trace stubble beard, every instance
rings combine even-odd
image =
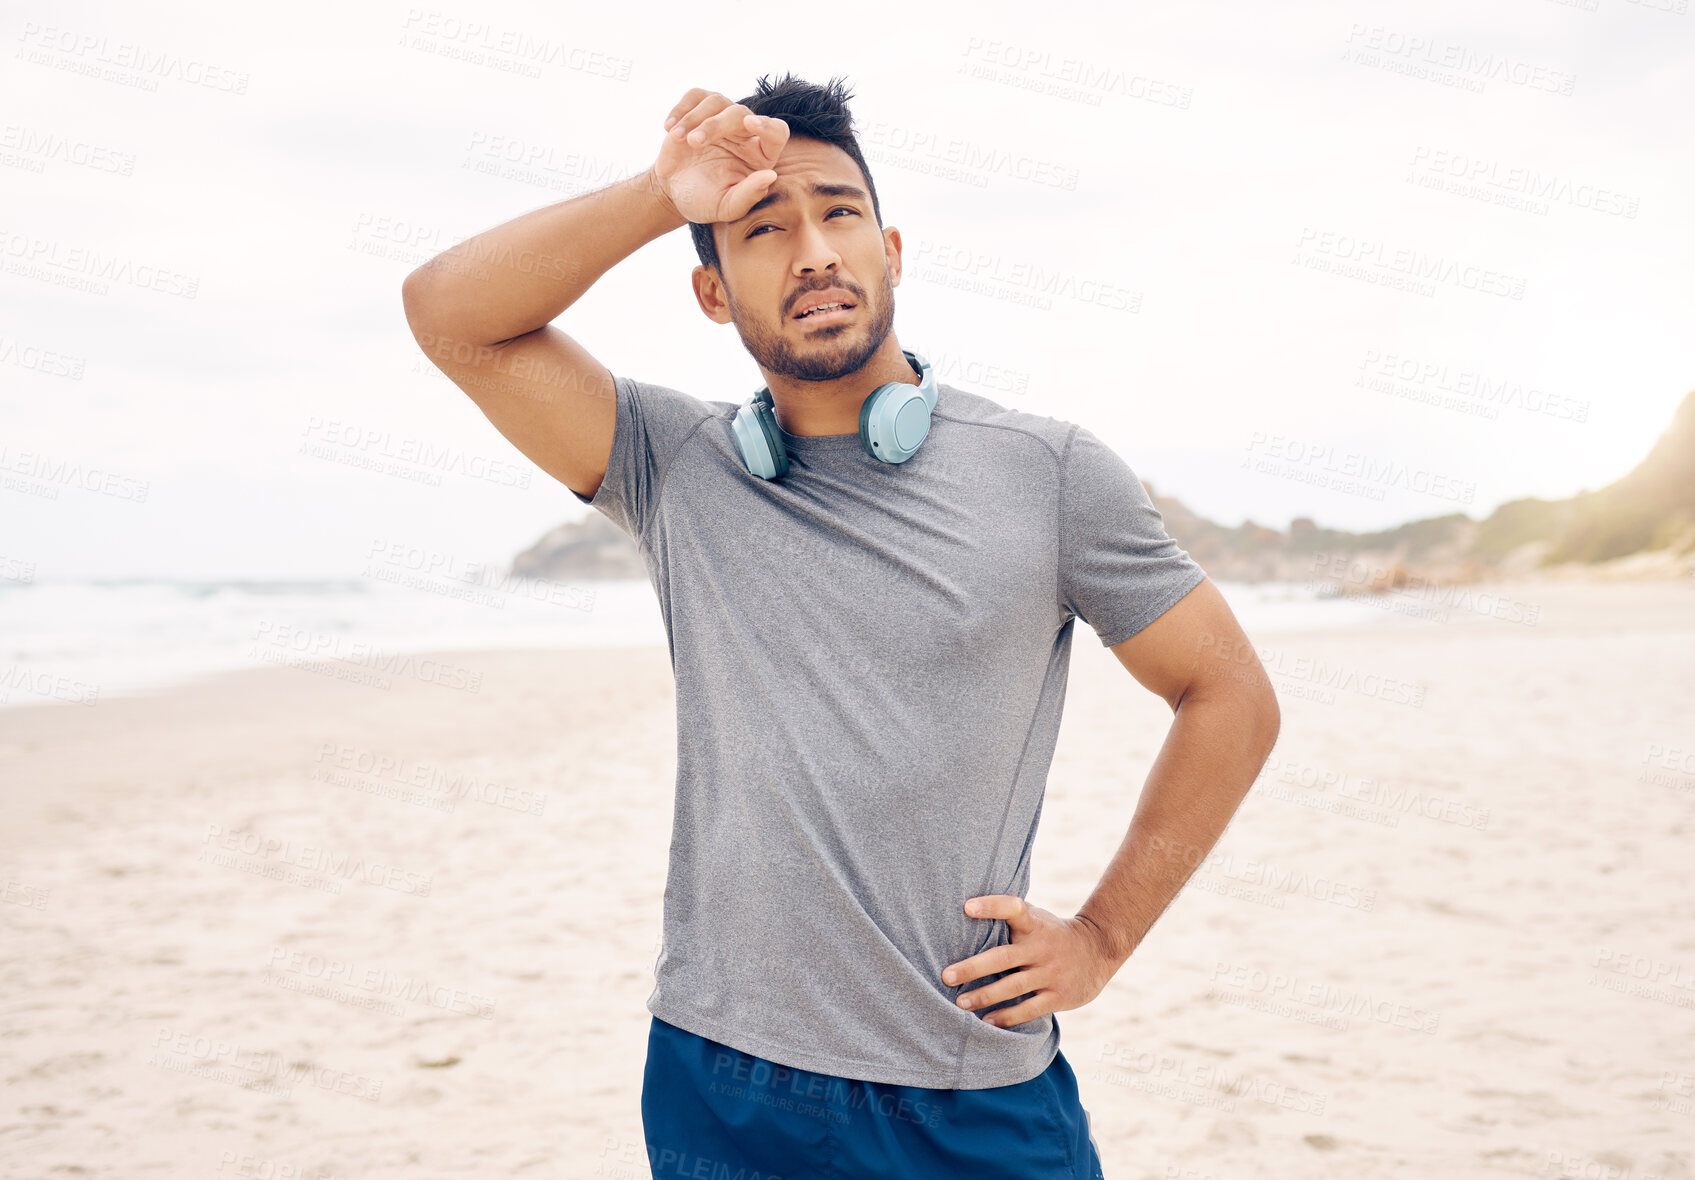
[[[807,340],[796,340],[752,316],[744,315],[726,286],[726,300],[745,349],[766,371],[795,380],[818,382],[840,379],[861,370],[879,350],[891,332],[894,308],[892,286],[885,268],[877,297],[859,309],[871,315],[868,328],[857,320],[846,321],[832,329],[817,331]]]

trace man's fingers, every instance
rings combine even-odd
[[[1015,942],[992,947],[944,970],[944,982],[956,985],[961,984],[985,975],[1010,970],[1015,967],[1025,966],[1029,962],[1027,946]]]
[[[668,134],[678,139],[684,139],[698,126],[730,105],[730,100],[721,94],[714,92],[709,92],[690,108],[672,127]]]
[[[1036,977],[1039,968],[1027,968],[1012,973],[987,985],[965,992],[956,998],[956,1003],[961,1007],[979,1011],[995,1004],[1038,990],[1044,982]]]
[[[969,917],[1006,920],[1015,930],[1027,927],[1027,902],[1015,894],[980,895],[968,901],[966,910]]]
[[[746,137],[752,134],[745,124],[750,113],[746,107],[740,104],[730,104],[702,121],[687,134],[686,141],[695,146],[701,146],[729,136]]]
[[[718,220],[733,222],[743,217],[756,201],[760,199],[776,178],[776,173],[770,169],[751,173],[731,188],[721,200]]]
[[[754,132],[757,138],[757,144],[766,159],[774,162],[782,153],[789,137],[789,128],[783,120],[766,116],[756,116],[757,122]]]
[[[1001,1028],[1010,1027],[1030,1021],[1051,1010],[1045,1004],[1042,995],[1038,994],[1020,1003],[1000,1009],[981,1018],[986,1022]]]
[[[696,87],[690,89],[668,113],[664,122],[664,127],[668,130],[689,111],[693,109],[708,92],[704,88]]]

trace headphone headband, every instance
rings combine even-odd
[[[900,465],[912,457],[929,433],[930,417],[937,399],[934,371],[924,354],[902,348],[902,353],[921,380],[916,384],[898,381],[881,384],[861,404],[859,435],[864,452],[883,462]],[[730,425],[744,464],[752,475],[769,480],[779,479],[788,472],[789,463],[768,385],[764,385],[738,409]]]

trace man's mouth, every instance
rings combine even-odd
[[[799,321],[811,324],[831,322],[846,318],[855,310],[855,305],[839,301],[819,305],[794,317]]]

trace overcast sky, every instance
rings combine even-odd
[[[1688,118],[1695,105],[1695,22],[1683,1],[1044,5],[1039,28],[1028,4],[789,6],[758,11],[692,5],[296,4],[263,13],[225,5],[7,5],[0,124],[0,560],[32,562],[37,581],[86,576],[357,576],[372,545],[397,541],[501,563],[553,525],[589,511],[529,463],[418,353],[401,315],[400,280],[434,253],[506,219],[644,169],[656,154],[667,109],[696,84],[742,98],[761,74],[844,75],[887,223],[901,228],[907,256],[894,328],[903,346],[928,352],[942,381],[1095,430],[1148,481],[1216,520],[1285,526],[1295,515],[1354,530],[1606,485],[1646,453],[1695,378],[1695,182]],[[744,400],[760,380],[733,327],[712,325],[693,304],[689,235],[678,230],[616,268],[559,321],[613,370],[715,400]],[[410,458],[426,447],[453,458],[447,471]]]

